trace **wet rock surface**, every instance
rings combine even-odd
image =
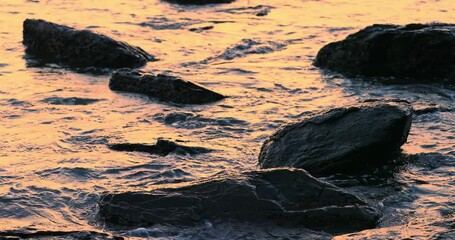
[[[190,226],[205,220],[230,219],[252,222],[273,222],[291,226],[301,225],[315,229],[333,232],[347,232],[374,227],[380,215],[378,211],[363,200],[332,185],[321,181],[313,177],[303,170],[295,169],[271,169],[231,175],[218,175],[208,179],[180,185],[174,188],[157,188],[149,192],[132,192],[105,194],[99,202],[100,214],[106,221],[121,224],[136,225],[170,224],[179,226]]]
[[[155,75],[129,69],[118,69],[112,76],[109,83],[110,90],[113,90],[144,94],[148,96],[162,101],[185,104],[204,104],[222,100],[225,96],[188,81],[173,76],[161,75],[162,74]]]
[[[177,4],[186,5],[199,5],[216,4],[231,3],[235,1],[236,0],[162,0],[164,1]]]
[[[139,152],[144,152],[152,154],[157,154],[163,156],[165,156],[171,153],[174,153],[182,155],[193,155],[207,153],[213,150],[201,147],[184,146],[168,140],[158,139],[156,144],[152,145],[137,143],[128,143],[110,144],[109,147],[110,149],[118,151]]]
[[[282,126],[270,137],[263,144],[259,157],[260,168],[287,167],[303,168],[313,174],[322,175],[343,172],[352,172],[361,171],[370,164],[383,163],[405,143],[410,130],[413,112],[412,107],[408,102],[396,100],[371,100],[352,106],[333,109],[328,111],[307,116],[297,122]]]
[[[382,25],[376,24],[350,35],[344,40],[328,44],[319,51],[313,65],[352,75],[395,77],[390,79],[383,79],[383,81],[393,83],[426,82],[447,82],[451,84],[455,84],[455,24],[411,24],[403,26],[395,25]]]
[[[134,47],[127,44],[88,30],[79,30],[38,19],[26,19],[23,24],[23,43],[26,47],[26,53],[45,61],[59,63],[73,67],[79,68],[96,67],[118,68],[127,67],[139,67],[145,65],[147,61],[151,61],[155,58],[138,47]]]

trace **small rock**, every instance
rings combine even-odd
[[[118,68],[127,67],[139,67],[145,65],[147,61],[155,60],[155,58],[140,48],[131,46],[126,43],[117,41],[104,35],[98,34],[88,30],[80,30],[42,20],[30,19],[25,19],[23,26],[23,43],[26,47],[26,53],[34,56],[49,62],[59,63],[73,67],[79,68],[96,67]]]
[[[191,28],[190,27],[189,31],[196,32],[196,33],[200,33],[204,31],[210,30],[214,28],[214,26],[203,26],[205,27]]]
[[[451,84],[455,83],[455,24],[411,24],[403,26],[395,25],[372,25],[356,33],[349,35],[346,39],[326,45],[318,52],[314,65],[319,67],[344,73],[350,75],[355,75],[387,77],[396,77],[385,80],[394,83],[427,82],[446,81]]]
[[[357,105],[333,109],[325,112],[306,116],[298,121],[281,127],[270,137],[263,144],[259,157],[260,168],[289,167],[303,168],[315,175],[322,175],[343,172],[349,172],[362,171],[366,165],[385,161],[405,143],[410,130],[413,112],[412,107],[408,102],[396,100],[370,100]]]
[[[107,194],[101,197],[99,204],[101,216],[107,221],[120,224],[145,226],[156,224],[167,224],[185,226],[190,226],[207,221],[225,220],[232,219],[259,223],[268,222],[277,223],[288,226],[303,226],[318,230],[340,233],[360,230],[374,227],[380,216],[380,212],[358,197],[330,184],[321,181],[313,177],[303,170],[295,169],[270,169],[230,175],[217,175],[211,178],[170,188],[157,188],[149,192],[128,192],[116,194]]]
[[[165,156],[173,152],[177,154],[188,154],[193,155],[207,153],[213,151],[210,149],[199,147],[193,147],[180,145],[174,142],[162,139],[158,139],[156,145],[151,145],[136,143],[127,143],[113,144],[109,145],[110,149],[118,151],[139,152],[144,152],[152,154],[157,154],[163,156]]]
[[[128,92],[144,94],[162,101],[185,104],[203,104],[221,100],[226,97],[224,96],[188,81],[186,81],[176,77],[158,74],[159,75],[148,74],[140,71],[128,69],[118,69],[112,76],[109,83],[110,90],[124,91]]]

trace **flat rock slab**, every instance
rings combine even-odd
[[[344,73],[350,75],[376,76],[383,77],[397,77],[384,80],[398,83],[419,82],[444,82],[455,83],[455,24],[411,24],[403,26],[395,25],[380,25],[376,24],[350,35],[344,40],[328,44],[319,51],[313,65],[320,67]]]
[[[127,69],[118,69],[112,76],[109,83],[109,86],[111,90],[121,91],[144,94],[150,97],[155,98],[161,101],[185,104],[204,104],[222,100],[225,96],[188,81],[172,76],[158,74],[158,75],[150,74],[135,70]]]
[[[177,4],[184,5],[199,5],[216,4],[231,3],[235,1],[236,0],[164,0],[164,1]]]
[[[261,168],[287,167],[303,168],[315,175],[323,175],[343,172],[360,171],[367,165],[379,162],[382,163],[387,161],[389,156],[397,151],[407,140],[411,125],[413,112],[412,107],[408,102],[396,100],[371,100],[353,106],[338,108],[310,115],[293,123],[282,126],[264,142],[259,157],[259,164]]]
[[[156,144],[152,145],[137,143],[128,143],[110,144],[109,147],[110,149],[118,151],[139,152],[143,152],[165,156],[171,153],[174,153],[184,155],[193,155],[207,153],[213,150],[201,147],[184,146],[168,140],[158,139]]]
[[[179,185],[173,188],[157,188],[149,192],[132,192],[105,194],[101,198],[99,204],[101,216],[107,221],[119,224],[146,226],[156,224],[168,224],[182,226],[191,226],[203,221],[232,220],[254,222],[258,223],[269,222],[279,223],[285,226],[303,226],[314,229],[332,232],[349,232],[374,227],[380,216],[379,212],[357,196],[351,194],[333,185],[321,181],[313,177],[303,170],[297,169],[270,169],[230,175],[218,175],[209,179]]]
[[[26,47],[26,53],[48,62],[52,62],[78,68],[95,67],[117,68],[128,67],[134,68],[145,65],[147,61],[155,60],[155,58],[140,48],[131,46],[126,43],[118,41],[104,35],[98,34],[88,30],[79,30],[38,19],[26,19],[23,24],[23,43]]]

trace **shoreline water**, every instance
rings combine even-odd
[[[446,2],[386,1],[347,2],[343,1],[302,1],[285,3],[275,0],[267,2],[271,12],[265,16],[256,16],[253,7],[264,3],[257,1],[237,1],[231,4],[213,6],[183,7],[159,1],[77,1],[52,2],[36,1],[19,2],[6,0],[0,3],[0,24],[4,26],[0,34],[0,92],[1,134],[4,140],[0,145],[0,231],[33,228],[44,231],[100,231],[104,229],[96,214],[99,194],[110,191],[145,190],[161,185],[195,180],[223,172],[256,169],[259,149],[263,141],[280,125],[319,110],[337,107],[372,98],[402,98],[410,101],[422,114],[416,114],[408,141],[402,151],[416,161],[384,179],[378,176],[326,178],[338,184],[363,183],[351,190],[371,197],[384,205],[385,216],[377,228],[339,238],[392,237],[399,232],[402,237],[426,238],[449,231],[454,221],[454,140],[455,112],[453,107],[455,92],[435,84],[389,85],[349,78],[315,68],[312,64],[318,50],[327,43],[341,39],[372,23],[455,22],[451,13],[455,5]],[[189,80],[229,97],[215,104],[182,106],[158,102],[142,96],[110,91],[108,87],[109,76],[82,74],[51,64],[40,67],[27,67],[22,40],[22,22],[27,18],[41,18],[81,29],[87,28],[143,48],[161,60],[149,63],[141,70],[170,74]],[[168,239],[225,236],[262,236],[265,231],[277,236],[328,236],[303,229],[287,229],[251,225],[239,226],[235,223],[210,223],[213,227],[199,226],[184,230],[165,226],[154,226],[150,232]],[[116,152],[109,149],[108,144],[123,142],[153,143],[161,137],[215,150],[207,154],[189,157],[172,154],[164,157],[141,153]],[[235,55],[233,59],[221,58],[225,50],[242,44],[242,38],[285,45],[281,48],[262,54]],[[97,101],[82,105],[68,103],[56,104],[45,99],[65,99],[69,98],[93,99]],[[208,26],[214,28],[198,32],[189,29]],[[108,229],[121,234],[133,229]],[[199,63],[211,58],[207,65]]]

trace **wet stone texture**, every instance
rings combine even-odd
[[[322,175],[344,172],[351,172],[362,171],[367,165],[379,162],[384,162],[405,143],[410,130],[412,119],[412,107],[408,102],[396,100],[387,101],[371,100],[353,106],[338,108],[305,117],[297,122],[282,126],[264,142],[259,157],[259,164],[261,168],[290,167],[303,168],[313,174]]]
[[[111,90],[113,90],[144,94],[150,97],[155,98],[161,101],[185,104],[204,104],[222,100],[225,96],[188,81],[173,76],[161,75],[162,74],[155,75],[129,69],[120,69],[114,73],[110,79],[109,86]]]
[[[226,220],[231,219],[256,223],[271,222],[278,223],[285,226],[305,226],[313,229],[326,231],[334,233],[348,232],[375,227],[376,223],[380,216],[380,212],[358,197],[328,183],[323,182],[313,177],[303,170],[295,169],[270,169],[230,175],[220,175],[204,180],[183,184],[174,188],[158,188],[149,192],[132,192],[105,194],[99,202],[100,214],[106,221],[120,224],[138,226],[138,225],[169,224],[180,226],[192,226],[202,221]]]
[[[37,19],[26,19],[23,24],[23,43],[26,47],[26,53],[48,62],[53,62],[78,68],[97,67],[117,68],[128,67],[139,67],[144,65],[149,61],[154,60],[154,57],[138,47],[134,47],[127,44],[88,30],[78,30],[65,26]]]
[[[455,25],[449,24],[411,24],[403,26],[393,25],[382,25],[376,24],[350,35],[344,40],[331,43],[323,47],[317,55],[314,65],[324,68],[352,75],[394,77],[398,79],[388,79],[383,81],[402,83],[415,82],[447,82],[451,84],[455,84]]]

